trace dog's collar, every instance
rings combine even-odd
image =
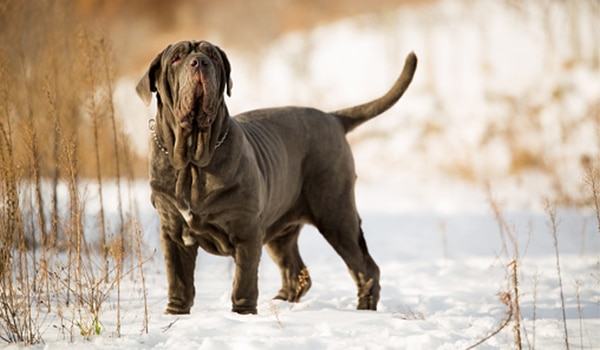
[[[151,132],[153,136],[153,138],[157,146],[165,155],[169,154],[168,150],[162,145],[158,139],[158,137],[156,131],[156,123],[155,119],[150,119],[148,123],[148,127]],[[215,146],[215,150],[221,146],[227,137],[229,132],[229,127],[228,127],[220,140],[218,140]]]
[[[229,127],[227,127],[227,128],[221,139],[217,141],[217,143],[215,145],[215,150],[221,146],[227,137],[229,132]]]
[[[165,155],[169,154],[167,149],[164,147],[162,145],[158,139],[156,131],[156,120],[153,118],[148,121],[148,127],[151,132],[153,136],[153,138],[157,146]]]

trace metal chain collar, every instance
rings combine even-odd
[[[153,118],[148,121],[148,127],[151,132],[153,136],[153,138],[157,146],[165,155],[169,154],[167,149],[163,146],[162,145],[158,139],[158,137],[156,131],[156,120]],[[229,128],[228,128],[223,136],[220,140],[218,140],[215,146],[215,149],[219,148],[223,143],[227,137],[229,132]]]

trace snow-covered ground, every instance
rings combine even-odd
[[[384,193],[378,185],[358,186],[358,202],[368,245],[381,270],[382,295],[377,312],[356,311],[356,288],[342,261],[316,230],[307,226],[300,238],[300,250],[313,278],[313,287],[302,301],[296,304],[271,300],[280,287],[279,270],[264,253],[259,275],[260,293],[258,315],[241,316],[230,312],[230,298],[233,270],[231,259],[212,256],[202,251],[197,259],[195,305],[190,316],[172,316],[163,314],[167,299],[166,279],[157,234],[158,219],[147,199],[149,195],[148,185],[141,181],[132,188],[138,202],[148,254],[156,247],[154,258],[144,265],[149,312],[149,334],[142,333],[144,313],[140,276],[123,277],[121,296],[121,338],[116,336],[116,297],[114,291],[100,315],[104,334],[85,340],[75,332],[73,344],[64,339],[59,316],[52,312],[43,322],[45,344],[33,347],[47,349],[289,349],[464,349],[484,338],[499,326],[507,316],[508,308],[499,298],[504,293],[511,293],[510,266],[515,247],[507,241],[508,251],[503,250],[503,239],[491,209],[476,213],[455,211],[448,213],[409,211],[394,207],[385,208],[381,201],[393,200],[391,192]],[[523,347],[542,349],[561,349],[565,347],[561,300],[554,245],[547,213],[521,210],[517,212],[503,212],[503,216],[519,245],[519,292]],[[558,243],[569,343],[573,348],[594,349],[600,345],[600,268],[599,264],[600,238],[594,216],[573,211],[558,211]],[[507,349],[514,345],[513,323],[478,348],[484,349]],[[472,199],[470,192],[457,193],[457,206]],[[107,217],[116,218],[118,209],[109,203],[106,208]],[[114,198],[115,186],[105,185],[107,198]],[[89,201],[93,201],[94,186],[87,187]],[[97,210],[90,205],[87,209],[93,215]],[[10,344],[5,349],[21,348]]]
[[[74,345],[67,342],[53,325],[57,318],[48,317],[42,348],[155,349],[465,349],[494,331],[507,316],[508,308],[499,297],[510,291],[509,269],[515,248],[502,236],[485,190],[487,183],[519,245],[519,291],[523,347],[542,349],[565,349],[561,296],[554,243],[543,203],[563,191],[580,197],[583,175],[579,165],[581,156],[598,157],[597,128],[590,108],[600,101],[600,69],[590,63],[598,52],[598,8],[582,1],[578,15],[580,53],[573,54],[567,16],[561,3],[552,1],[528,2],[512,7],[496,1],[440,1],[427,6],[404,7],[383,17],[366,16],[327,25],[305,33],[291,33],[253,56],[225,48],[233,67],[233,97],[227,100],[232,114],[255,108],[280,105],[308,105],[330,110],[364,102],[385,92],[400,72],[405,55],[413,49],[420,59],[415,80],[399,104],[350,136],[355,154],[358,176],[357,200],[369,249],[381,269],[382,294],[378,312],[356,311],[356,289],[343,263],[314,229],[307,227],[301,236],[300,249],[313,279],[313,287],[300,304],[271,301],[279,288],[279,272],[265,253],[261,262],[259,315],[242,316],[229,312],[233,267],[230,260],[200,253],[197,261],[195,305],[190,316],[165,316],[166,280],[157,234],[158,223],[146,184],[137,182],[133,188],[148,250],[157,249],[155,256],[145,267],[150,319],[148,335],[142,333],[143,308],[140,279],[124,280],[121,338],[116,337],[116,314],[114,297],[106,303],[101,318],[105,333],[88,341],[76,336]],[[569,343],[573,348],[600,349],[600,233],[592,209],[558,210],[558,245]],[[148,141],[145,122],[155,112],[146,110],[134,94],[135,79],[123,78],[115,93],[118,113],[127,116],[126,125],[137,137],[136,148],[144,152]],[[542,166],[520,173],[513,162],[520,151],[528,151],[554,167],[549,172]],[[478,348],[503,349],[514,347],[513,323]],[[105,185],[105,198],[114,198],[114,188]],[[94,201],[94,186],[88,187],[88,200]],[[92,203],[85,208],[95,216]]]

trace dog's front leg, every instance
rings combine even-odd
[[[236,267],[235,275],[233,284],[232,299],[232,311],[242,314],[257,314],[258,284],[258,269],[262,248],[261,243],[259,239],[252,239],[252,240],[236,243],[234,256]]]
[[[176,242],[172,236],[173,232],[167,232],[166,228],[161,227],[161,243],[164,255],[168,284],[168,303],[166,311],[167,314],[189,314],[194,301],[195,292],[194,283],[194,272],[197,253],[197,245],[185,246],[180,242]],[[181,226],[177,229],[182,230]]]

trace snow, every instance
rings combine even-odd
[[[158,217],[149,202],[148,184],[136,183],[122,195],[135,197],[148,251],[157,250],[144,267],[150,320],[148,334],[142,333],[143,305],[140,279],[123,279],[121,336],[116,335],[116,303],[114,295],[105,305],[101,317],[105,332],[88,340],[76,335],[72,344],[52,325],[58,324],[58,316],[49,316],[41,349],[349,349],[463,349],[478,342],[498,327],[509,311],[500,299],[501,293],[511,292],[509,263],[513,260],[514,246],[504,242],[484,184],[488,185],[517,241],[519,261],[519,294],[524,348],[564,349],[564,334],[555,249],[544,201],[553,198],[556,179],[535,171],[514,176],[510,174],[511,150],[500,138],[486,138],[491,126],[504,130],[510,125],[521,143],[555,165],[557,176],[571,193],[580,191],[583,179],[578,158],[598,155],[596,127],[585,118],[589,106],[600,99],[600,70],[586,63],[599,48],[597,35],[582,34],[580,62],[565,68],[564,61],[573,58],[564,29],[565,15],[555,2],[527,2],[517,10],[493,1],[441,1],[427,6],[403,7],[382,19],[365,16],[330,24],[305,33],[293,33],[279,39],[258,58],[225,48],[233,65],[233,97],[227,100],[232,114],[255,108],[290,104],[308,105],[330,110],[368,101],[386,91],[400,71],[404,56],[413,49],[420,59],[414,82],[397,106],[351,135],[358,173],[357,202],[368,246],[381,271],[382,292],[378,312],[356,311],[356,290],[344,264],[316,230],[306,226],[300,239],[300,249],[314,283],[306,297],[298,304],[270,300],[280,287],[279,270],[264,253],[260,267],[258,315],[242,316],[229,312],[233,269],[232,260],[199,253],[196,274],[196,299],[190,316],[163,315],[167,300],[166,278],[158,238]],[[586,349],[600,348],[600,236],[592,210],[559,208],[558,247],[570,346]],[[154,111],[145,108],[134,92],[135,80],[122,78],[115,92],[116,113],[129,116],[124,125],[133,133],[136,148],[146,153],[149,133],[142,133]],[[483,349],[504,349],[514,347],[513,323],[478,348]],[[540,107],[539,122],[532,127],[527,114],[516,119],[520,102],[527,108]],[[115,185],[104,185],[107,217],[114,221],[117,215],[108,198],[116,198]],[[98,209],[93,205],[97,188],[90,184],[86,190],[86,211],[93,217]],[[599,12],[580,10],[578,25],[593,27]],[[574,120],[574,134],[565,135],[558,122]],[[22,345],[0,345],[4,349],[21,349]],[[562,90],[562,100],[551,97]],[[546,23],[544,12],[553,19]]]
[[[155,212],[147,202],[149,191],[146,183],[140,181],[133,189],[139,204],[146,245],[157,249],[154,258],[144,266],[150,319],[148,334],[142,333],[143,307],[140,278],[123,278],[121,337],[116,336],[116,301],[114,296],[106,302],[101,318],[105,333],[87,340],[76,335],[73,343],[64,340],[59,332],[49,324],[58,324],[57,316],[50,316],[44,336],[45,344],[32,347],[43,349],[264,349],[403,349],[461,349],[474,344],[495,329],[506,316],[508,309],[500,300],[499,294],[509,291],[507,264],[512,260],[512,248],[504,253],[500,232],[491,211],[471,214],[457,211],[446,214],[427,212],[418,213],[396,209],[381,210],[377,202],[379,185],[360,186],[358,200],[363,216],[363,227],[370,250],[381,269],[382,292],[378,312],[357,311],[354,283],[341,260],[315,229],[306,227],[300,239],[300,250],[311,274],[314,286],[299,304],[270,300],[279,289],[279,271],[265,253],[260,266],[258,315],[237,315],[229,311],[233,269],[230,259],[200,253],[195,276],[197,292],[191,315],[175,316],[163,314],[166,303],[166,278],[156,235],[158,221]],[[522,323],[527,331],[527,343],[541,349],[564,349],[560,296],[553,243],[547,214],[534,211],[505,212],[504,217],[517,236],[520,254],[519,267],[519,288]],[[600,345],[600,301],[598,290],[600,240],[593,215],[561,209],[558,214],[560,263],[565,295],[567,323],[571,346],[591,349]],[[479,348],[486,349],[503,349],[512,347],[513,335],[510,325]],[[107,205],[107,216],[116,218],[116,208]],[[88,200],[93,200],[93,188],[88,185]],[[106,185],[108,193],[115,191],[114,186]],[[7,345],[4,349],[22,348],[17,345]],[[579,284],[579,302],[574,284]]]
[[[491,212],[471,214],[454,212],[450,214],[404,212],[400,210],[379,210],[370,186],[359,187],[358,201],[363,213],[363,227],[371,253],[381,268],[382,295],[377,312],[355,310],[357,300],[354,284],[341,260],[315,229],[307,227],[301,236],[300,250],[311,274],[313,287],[302,301],[296,304],[271,300],[279,288],[279,271],[265,253],[260,266],[258,315],[237,315],[229,311],[233,269],[230,259],[200,253],[195,276],[197,292],[191,315],[175,316],[163,314],[166,303],[166,277],[156,236],[157,219],[153,209],[145,202],[150,192],[144,182],[134,184],[144,227],[145,243],[157,250],[153,259],[144,266],[150,319],[148,334],[142,333],[143,305],[140,279],[124,277],[121,304],[123,318],[120,338],[116,334],[116,302],[114,296],[107,302],[101,316],[105,334],[86,340],[76,335],[74,343],[69,343],[50,325],[44,333],[45,344],[33,347],[48,349],[148,349],[346,349],[461,349],[472,345],[490,333],[506,317],[507,311],[498,294],[509,291],[507,264],[512,260],[512,248],[504,253],[498,226]],[[527,342],[541,349],[559,349],[564,347],[560,296],[553,243],[546,214],[533,211],[505,213],[505,219],[516,234],[520,252],[519,269],[519,292],[522,322],[527,332]],[[593,216],[567,210],[558,212],[560,264],[565,294],[567,323],[571,345],[590,349],[600,345],[600,304],[598,285],[600,239]],[[509,326],[479,348],[486,349],[503,349],[511,347],[514,335]],[[107,215],[116,218],[116,209],[108,206]],[[53,315],[47,324],[59,322]],[[5,349],[22,348],[17,345],[8,345]],[[580,287],[578,302],[575,282]]]

